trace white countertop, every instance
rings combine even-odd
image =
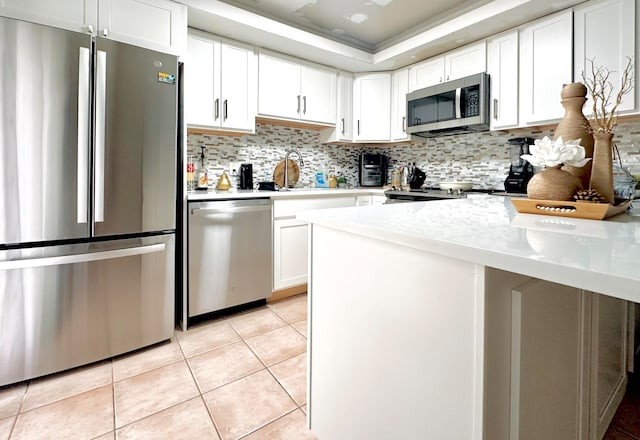
[[[285,198],[308,197],[333,196],[346,195],[360,195],[375,194],[384,195],[384,189],[377,187],[366,188],[362,187],[345,189],[337,188],[293,188],[287,191],[269,191],[247,190],[238,190],[234,189],[225,191],[213,190],[205,192],[196,191],[187,193],[187,200],[192,201],[253,198],[267,197],[272,199]]]
[[[640,303],[640,202],[636,202],[637,208],[603,221],[517,213],[508,197],[479,195],[465,199],[393,204],[388,205],[306,211],[298,214],[298,218],[309,222],[475,263],[634,301]]]

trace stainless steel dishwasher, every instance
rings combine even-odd
[[[263,299],[271,295],[272,253],[272,202],[269,198],[197,202],[189,202],[188,243],[188,318]]]

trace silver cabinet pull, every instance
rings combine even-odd
[[[225,120],[226,121],[228,117],[228,101],[226,98],[223,102],[223,120]]]
[[[105,123],[106,101],[106,75],[107,55],[105,51],[97,51],[97,58],[96,81],[96,98],[95,145],[95,183],[94,218],[95,222],[100,222],[104,221],[104,206],[105,152],[106,132]]]
[[[163,243],[158,244],[111,250],[80,254],[38,258],[34,258],[14,260],[0,262],[0,270],[9,270],[31,268],[88,262],[126,257],[164,251],[167,246]]]
[[[358,118],[357,123],[357,134],[360,135],[360,121]]]
[[[79,60],[78,71],[79,75],[78,84],[78,98],[77,146],[77,223],[82,224],[88,221],[87,215],[88,207],[88,172],[89,160],[88,156],[89,142],[89,85],[90,53],[89,48],[81,47],[79,50]]]
[[[305,96],[303,96],[303,114],[306,114],[307,104],[307,97]]]
[[[493,107],[494,119],[497,120],[498,120],[498,100],[494,98],[493,101]]]
[[[297,109],[296,113],[299,114],[300,114],[301,106],[301,95],[297,95]]]
[[[345,119],[343,118],[341,118],[341,132],[344,136],[345,132]]]
[[[402,119],[402,128],[403,132],[407,133],[406,132],[406,116],[403,116]]]
[[[219,98],[216,98],[214,102],[214,120],[217,120],[219,117]]]
[[[264,205],[256,205],[254,206],[226,207],[220,207],[218,208],[214,207],[194,208],[190,211],[192,215],[203,216],[213,215],[228,214],[234,214],[256,212],[264,211],[270,209],[270,206]]]
[[[104,28],[102,32],[103,37],[108,37],[109,35],[109,30],[106,28]]]

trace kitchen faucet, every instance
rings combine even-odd
[[[286,152],[284,162],[284,184],[282,188],[280,188],[280,191],[288,191],[288,162],[290,154],[294,153],[298,156],[299,162],[300,167],[304,166],[304,163],[300,153],[296,150],[292,148],[288,150],[286,150]]]

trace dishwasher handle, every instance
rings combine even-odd
[[[194,215],[205,216],[215,214],[235,214],[255,212],[265,211],[270,209],[270,205],[250,205],[252,206],[228,207],[207,207],[191,208],[191,214]]]

